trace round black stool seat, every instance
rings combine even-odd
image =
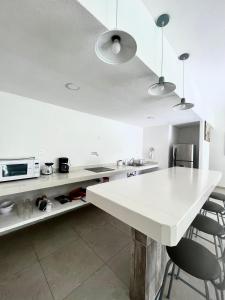
[[[203,209],[207,211],[212,212],[218,214],[222,214],[224,211],[224,207],[212,201],[208,200],[209,201],[206,201],[202,208]]]
[[[166,247],[168,255],[172,261],[176,265],[184,271],[197,278],[201,279],[205,281],[213,281],[219,278],[221,273],[220,266],[215,256],[206,248],[200,244],[192,240],[183,237],[176,247]]]
[[[199,214],[198,214],[194,220],[191,225],[192,226],[198,230],[210,235],[221,237],[221,236],[225,235],[225,228],[216,221],[206,216]]]
[[[220,200],[224,202],[225,202],[225,194],[216,192],[212,192],[210,196],[210,198],[217,199],[215,200]]]

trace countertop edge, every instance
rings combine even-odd
[[[59,186],[87,181],[97,179],[104,177],[108,177],[129,172],[146,170],[156,168],[158,167],[158,163],[145,164],[147,165],[137,167],[133,166],[126,166],[116,167],[115,165],[109,164],[105,165],[106,167],[111,166],[116,168],[115,170],[106,172],[96,173],[89,171],[85,171],[88,173],[84,175],[79,175],[80,171],[84,170],[85,167],[75,169],[74,167],[71,172],[69,173],[70,177],[69,179],[66,174],[62,174],[56,173],[52,175],[42,175],[38,178],[34,178],[17,181],[13,181],[5,182],[0,183],[0,197],[8,196],[10,195],[33,191],[34,190],[44,189]],[[1,190],[1,185],[5,187]],[[18,183],[18,186],[15,186],[15,183]],[[70,176],[74,174],[74,178]],[[57,178],[58,175],[61,178]]]

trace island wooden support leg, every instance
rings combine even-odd
[[[132,248],[131,269],[130,288],[130,300],[154,300],[160,288],[162,282],[164,271],[166,265],[167,259],[166,254],[165,247],[138,231],[132,228],[132,237],[133,241]]]

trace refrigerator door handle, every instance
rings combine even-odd
[[[173,155],[174,166],[176,166],[176,156],[177,148],[174,148],[174,155],[173,153],[174,157]]]

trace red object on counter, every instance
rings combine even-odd
[[[72,200],[77,200],[82,198],[86,196],[86,189],[81,187],[79,188],[77,188],[73,190],[69,193],[69,198]]]
[[[102,180],[102,182],[109,182],[109,177],[103,177]]]

